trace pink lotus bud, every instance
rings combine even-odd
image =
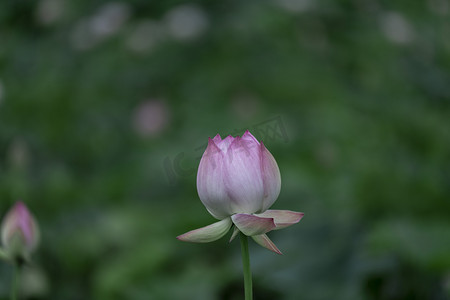
[[[280,254],[282,253],[265,234],[270,231],[285,228],[299,222],[305,214],[299,212],[284,210],[268,210],[278,197],[281,185],[281,178],[277,163],[271,153],[247,130],[242,137],[235,137],[229,136],[222,140],[219,134],[209,140],[208,145],[201,159],[197,176],[197,188],[200,199],[210,213],[220,221],[204,227],[190,231],[177,237],[181,241],[204,243],[214,241],[222,237],[235,225],[230,241],[240,232],[247,236],[251,236],[258,244],[273,252]]]
[[[4,218],[1,227],[1,236],[4,249],[11,258],[28,258],[29,254],[35,249],[39,241],[39,231],[36,222],[24,203],[19,201],[9,211]]]
[[[247,130],[242,137],[235,137],[229,136],[222,140],[219,134],[210,140],[200,163],[197,178],[197,189],[201,201],[215,218],[222,219],[237,213],[261,213],[267,210],[276,200],[279,194],[281,185],[281,178],[277,163],[269,151]]]

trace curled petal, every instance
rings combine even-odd
[[[259,217],[254,215],[246,214],[235,214],[231,216],[232,221],[241,232],[248,236],[259,235],[273,230],[276,226],[274,222],[273,218],[267,218]]]
[[[263,213],[255,215],[260,217],[267,218],[273,218],[276,228],[273,229],[275,230],[282,229],[297,223],[301,220],[304,215],[305,214],[301,212],[297,212],[286,210],[268,210]]]
[[[219,239],[225,235],[228,232],[232,225],[231,218],[227,218],[212,224],[205,227],[190,231],[177,237],[178,240],[189,242],[204,243],[211,242]]]
[[[282,253],[276,246],[267,236],[266,234],[260,234],[262,235],[258,235],[252,236],[252,237],[256,243],[265,248],[278,254],[282,255]]]

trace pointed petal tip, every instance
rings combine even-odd
[[[252,236],[252,237],[256,243],[265,248],[279,255],[284,255],[268,237],[266,234],[262,234],[260,235]]]
[[[212,139],[210,138],[208,138],[208,143],[207,147],[205,151],[205,153],[212,154],[216,153],[221,151],[221,150],[218,145],[219,144],[221,140],[219,135],[219,140],[217,140],[217,136]]]
[[[208,144],[212,143],[211,142],[215,144],[216,145],[222,141],[222,139],[220,135],[221,134],[216,134],[213,138],[209,137],[208,140]]]
[[[20,200],[16,202],[13,206],[13,210],[22,211],[28,211],[28,209],[26,205],[23,201]]]
[[[284,254],[280,251],[282,250],[280,250],[274,245],[272,245],[276,248],[272,249],[267,249],[279,255],[283,255]]]
[[[185,242],[190,242],[189,237],[189,233],[191,232],[187,232],[187,233],[182,234],[176,237],[177,240]]]
[[[251,135],[248,129],[242,134],[242,136],[243,138],[249,136],[247,135]]]
[[[255,136],[253,136],[253,134],[248,130],[246,130],[244,134],[243,133],[242,138],[247,139],[245,140],[250,140],[254,142],[259,145],[261,144],[261,142],[257,140]]]

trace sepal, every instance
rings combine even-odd
[[[239,233],[240,232],[238,228],[235,226],[231,237],[230,238],[229,242],[232,242]]]
[[[232,225],[232,222],[230,218],[227,218],[220,221],[204,227],[190,231],[177,237],[177,239],[182,241],[189,242],[202,243],[206,243],[214,241],[219,239],[225,235],[230,229]]]
[[[277,230],[282,229],[295,224],[299,222],[302,218],[304,215],[304,213],[287,210],[268,210],[263,213],[259,214],[255,214],[256,216],[266,218],[273,218],[274,222],[276,226],[273,230]]]
[[[276,246],[268,237],[266,234],[260,234],[262,235],[258,235],[252,236],[253,240],[261,246],[267,249],[280,255],[282,255],[282,253]]]
[[[235,214],[231,216],[232,221],[241,232],[248,236],[258,235],[263,234],[272,230],[276,227],[275,223],[273,218],[267,218],[249,214]]]

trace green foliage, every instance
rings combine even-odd
[[[277,160],[282,174],[282,192],[274,207],[306,212],[303,220],[296,226],[269,235],[285,255],[279,256],[250,245],[256,299],[449,299],[450,207],[450,78],[449,7],[447,1],[326,1],[290,0],[245,1],[129,1],[125,2],[44,0],[39,1],[0,1],[0,216],[18,199],[25,201],[40,223],[43,243],[34,255],[34,264],[24,271],[23,295],[28,299],[239,299],[243,294],[238,242],[228,243],[226,238],[204,245],[181,243],[174,236],[213,222],[196,195],[196,169],[208,136],[238,134],[248,128],[267,146]],[[5,300],[9,292],[10,265],[0,264],[0,298]]]

